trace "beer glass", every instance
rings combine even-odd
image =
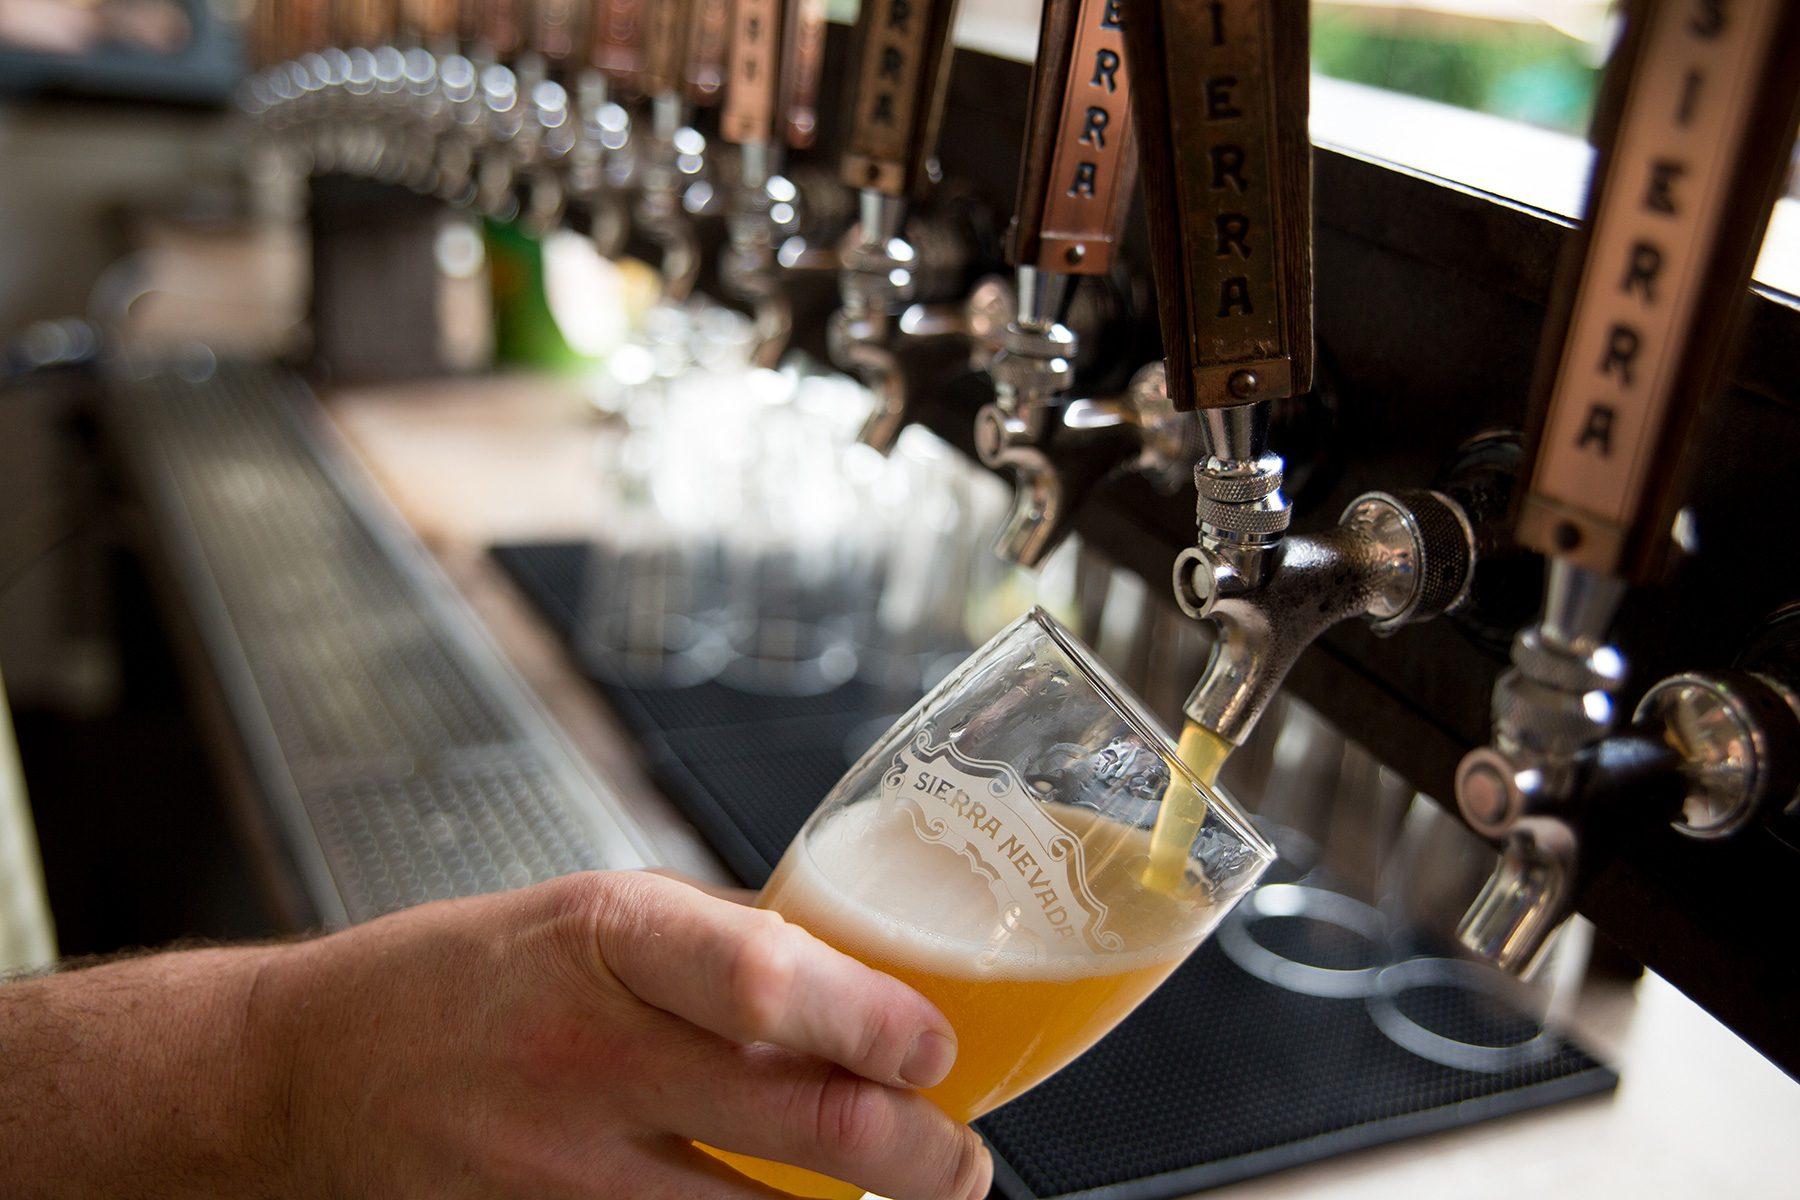
[[[1203,785],[1181,765],[1168,738],[1075,638],[1041,609],[1034,609],[994,637],[898,721],[832,789],[789,848],[758,900],[828,943],[912,986],[937,1005],[956,1030],[960,1050],[950,1075],[923,1094],[957,1120],[971,1120],[1022,1094],[1070,1062],[1115,1026],[1188,956],[1274,860],[1274,852],[1227,795]],[[742,1172],[797,1196],[854,1199],[862,1191],[814,1173],[735,1155],[719,1154]]]

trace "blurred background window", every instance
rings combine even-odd
[[[1543,0],[1539,3],[1518,3],[1508,0],[1319,0],[1313,6],[1313,58],[1315,70],[1326,77],[1367,85],[1575,135],[1586,133],[1601,70],[1614,34],[1611,5],[1603,0]]]
[[[1609,0],[1314,0],[1312,130],[1315,141],[1392,162],[1568,218],[1581,212],[1593,157],[1586,138],[1603,69],[1619,30],[1619,6]],[[1755,273],[1758,283],[1800,296],[1800,172],[1795,172],[1776,207]]]

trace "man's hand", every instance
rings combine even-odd
[[[49,995],[63,1037],[90,1022],[136,1026],[142,1038],[199,1037],[188,1003],[202,1000],[213,1008],[211,1052],[150,1054],[154,1061],[207,1066],[146,1097],[190,1096],[185,1122],[150,1113],[157,1146],[200,1129],[203,1154],[180,1156],[174,1181],[140,1179],[118,1194],[736,1200],[777,1196],[692,1147],[690,1141],[803,1166],[901,1200],[959,1200],[986,1195],[992,1166],[978,1139],[913,1092],[942,1078],[954,1057],[953,1035],[941,1014],[911,989],[842,955],[778,918],[650,873],[604,873],[570,877],[514,893],[427,905],[312,942],[281,948],[164,956],[0,988],[0,1056],[14,1048],[12,1021],[30,989],[64,989],[109,972],[160,967],[138,987],[115,976],[107,993],[130,1002],[98,1006]],[[12,1157],[33,1135],[33,1097],[17,1076],[0,1080],[0,1194],[117,1192],[12,1170],[92,1170],[64,1142]],[[53,1058],[24,1074],[78,1107],[86,1080],[57,1074]],[[96,1086],[128,1090],[137,1065],[126,1061]],[[134,1141],[117,1128],[91,1131],[98,1146]]]

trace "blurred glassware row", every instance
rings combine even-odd
[[[611,354],[594,393],[597,406],[618,418],[595,434],[595,478],[601,496],[583,591],[579,651],[591,671],[632,686],[687,686],[713,680],[747,692],[792,695],[822,694],[856,679],[902,710],[981,642],[1036,603],[1075,620],[1073,551],[1039,575],[1006,566],[989,553],[986,540],[1008,501],[1003,485],[920,428],[911,429],[891,457],[856,444],[854,435],[873,403],[863,386],[796,361],[779,371],[750,367],[751,321],[728,309],[694,302],[652,309],[636,338]]]

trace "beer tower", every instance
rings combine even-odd
[[[1062,541],[1088,491],[1128,463],[1172,491],[1194,456],[1188,451],[1195,419],[1171,407],[1160,362],[1138,372],[1123,395],[1070,399],[1078,337],[1062,320],[1070,294],[1084,276],[1103,276],[1111,269],[1129,210],[1136,168],[1120,0],[1049,0],[1044,9],[1008,255],[1015,269],[1016,310],[988,367],[996,398],[978,413],[974,439],[983,463],[1013,474],[1014,503],[996,544],[996,552],[1008,560],[1035,567]]]
[[[841,254],[841,306],[831,319],[828,335],[833,359],[872,388],[877,406],[862,430],[862,441],[884,452],[891,450],[907,420],[906,386],[893,345],[899,317],[914,295],[918,252],[903,236],[908,206],[927,179],[948,80],[956,0],[867,0],[858,15],[853,52],[857,72],[851,100],[851,129],[839,168],[844,183],[858,190],[859,221]]]
[[[1790,0],[1643,0],[1630,11],[1626,34],[1609,70],[1595,129],[1598,155],[1583,228],[1559,280],[1563,297],[1547,328],[1538,380],[1536,447],[1517,524],[1519,540],[1549,560],[1542,615],[1514,641],[1511,664],[1493,694],[1493,744],[1466,755],[1455,778],[1458,804],[1469,825],[1502,844],[1502,861],[1461,925],[1464,944],[1511,970],[1527,971],[1620,839],[1667,822],[1692,839],[1721,839],[1793,804],[1800,777],[1800,727],[1795,694],[1776,674],[1747,670],[1683,674],[1657,683],[1643,699],[1631,728],[1608,736],[1627,664],[1609,639],[1628,587],[1662,580],[1682,538],[1681,459],[1696,442],[1701,405],[1717,390],[1773,200],[1785,175],[1800,105],[1800,78],[1790,59],[1800,40],[1800,4]]]
[[[1198,537],[1175,563],[1175,592],[1184,612],[1214,622],[1218,635],[1210,660],[1186,704],[1185,750],[1197,772],[1209,778],[1232,748],[1244,740],[1301,651],[1329,626],[1359,616],[1383,631],[1445,612],[1464,599],[1472,575],[1475,537],[1468,517],[1453,499],[1433,491],[1373,492],[1354,498],[1335,525],[1317,534],[1289,535],[1290,503],[1282,491],[1284,462],[1268,445],[1271,405],[1306,393],[1312,385],[1311,175],[1308,130],[1308,12],[1304,0],[1213,0],[1203,6],[1166,0],[1121,0],[1170,399],[1177,411],[1199,411],[1206,455],[1195,469]]]
[[[738,0],[732,19],[728,73],[721,117],[721,137],[739,147],[739,179],[729,213],[729,240],[720,272],[725,288],[753,305],[756,333],[752,363],[773,368],[782,358],[792,332],[792,309],[779,278],[776,251],[784,239],[798,229],[798,191],[781,175],[784,148],[804,149],[812,144],[817,132],[817,91],[823,52],[825,17],[823,0]]]

